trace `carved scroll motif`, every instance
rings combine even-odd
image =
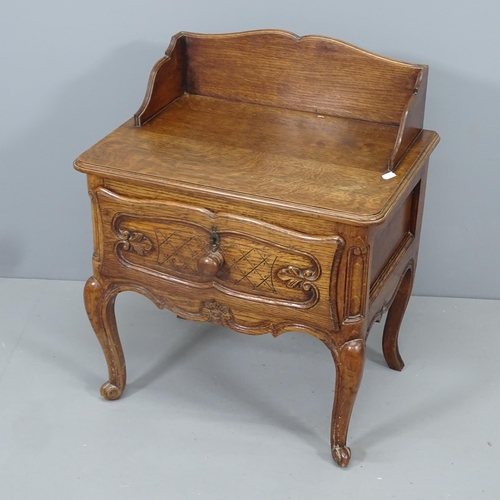
[[[298,288],[307,291],[313,289],[317,294],[317,287],[311,282],[317,279],[317,273],[309,268],[305,270],[294,266],[289,266],[278,270],[278,278],[284,282],[287,288]]]
[[[226,325],[233,322],[233,316],[229,307],[223,305],[216,301],[212,301],[210,302],[205,302],[202,310],[202,314],[206,317],[208,321],[222,325]]]
[[[132,251],[142,256],[147,254],[151,250],[153,246],[151,241],[143,233],[139,232],[130,231],[125,229],[119,228],[119,234],[120,240],[116,243],[122,246],[123,250],[128,251]]]

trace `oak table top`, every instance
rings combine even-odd
[[[408,180],[435,147],[436,133],[423,131],[398,166],[396,177],[388,180],[382,178],[398,132],[396,126],[274,108],[207,97],[185,94],[174,101],[153,120],[136,129],[131,119],[78,158],[77,168],[88,173],[111,175],[117,178],[148,181],[167,186],[176,184],[195,189],[209,189],[229,195],[313,211],[327,211],[346,218],[353,217],[372,220],[382,217]]]
[[[137,114],[76,159],[74,168],[87,174],[93,211],[94,233],[93,275],[85,287],[85,306],[108,363],[109,378],[100,391],[106,399],[118,399],[125,387],[125,363],[114,316],[114,299],[121,290],[135,290],[186,319],[215,322],[244,333],[277,335],[295,329],[315,336],[331,350],[337,372],[331,434],[332,456],[339,465],[347,466],[351,454],[346,442],[349,419],[363,371],[366,338],[371,325],[389,311],[384,331],[383,352],[390,367],[399,371],[403,366],[397,345],[398,332],[411,291],[416,266],[429,155],[440,140],[435,132],[423,130],[427,66],[404,63],[378,56],[331,38],[316,36],[299,37],[287,32],[268,30],[220,35],[202,35],[182,32],[174,37],[165,55],[152,70],[144,102]]]

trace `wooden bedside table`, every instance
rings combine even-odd
[[[383,352],[390,369],[404,368],[397,346],[398,333],[412,287],[417,258],[428,160],[440,137],[434,132],[422,130],[428,67],[389,60],[327,37],[313,36],[299,37],[282,31],[259,31],[221,35],[178,34],[174,36],[165,56],[153,68],[144,102],[135,116],[80,156],[74,168],[87,174],[94,229],[93,275],[85,286],[85,305],[92,325],[104,351],[110,377],[100,390],[105,399],[119,398],[126,384],[125,362],[114,317],[115,296],[123,290],[135,290],[185,319],[209,321],[252,335],[301,331],[319,338],[331,350],[337,373],[331,430],[332,458],[343,468],[351,459],[346,439],[350,416],[363,372],[366,338],[371,325],[389,310],[383,337]]]

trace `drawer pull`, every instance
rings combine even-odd
[[[205,277],[214,277],[218,272],[224,261],[223,255],[218,250],[220,246],[220,236],[218,235],[216,226],[213,226],[210,234],[209,243],[212,251],[209,254],[198,259],[197,265],[199,274]]]

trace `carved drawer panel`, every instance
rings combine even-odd
[[[101,187],[96,194],[103,244],[108,247],[104,252],[103,271],[112,274],[123,272],[123,268],[152,275],[193,287],[204,288],[213,287],[228,294],[241,296],[252,300],[307,309],[313,307],[320,299],[331,300],[331,290],[335,289],[336,274],[343,243],[340,237],[319,237],[291,231],[255,220],[228,214],[217,214],[204,209],[174,202],[156,202],[125,198]],[[122,265],[117,269],[116,260]]]

